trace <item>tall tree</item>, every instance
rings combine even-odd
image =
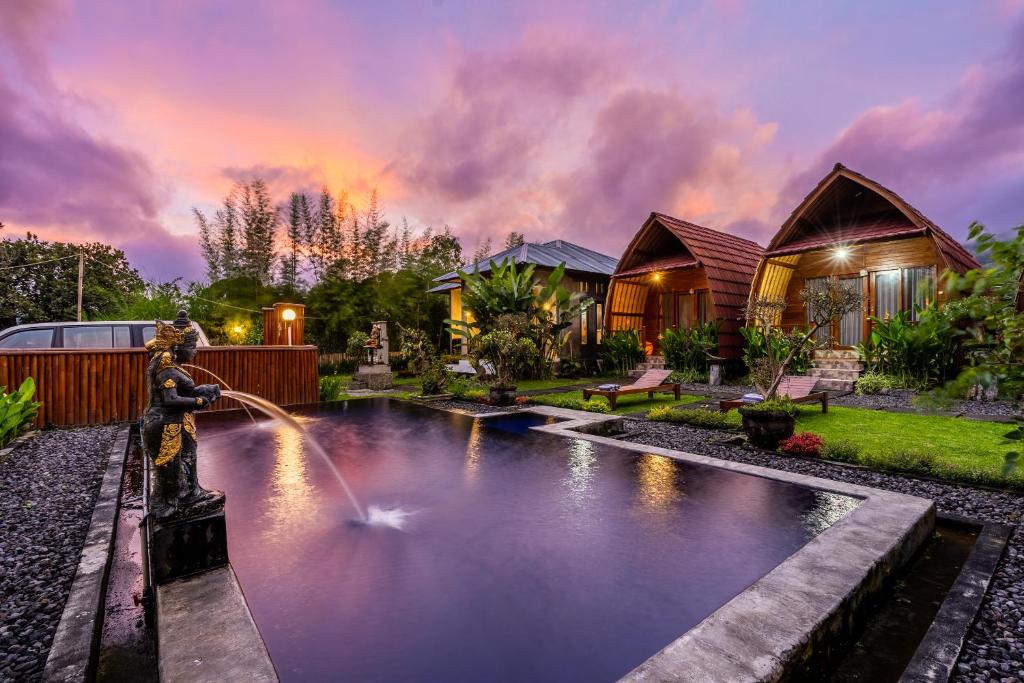
[[[479,242],[478,246],[473,255],[470,265],[476,264],[486,260],[492,255],[493,251],[492,241],[490,237],[486,237],[483,241]]]
[[[241,185],[240,202],[240,210],[242,221],[241,274],[256,280],[263,286],[269,283],[275,256],[274,239],[279,220],[278,208],[271,201],[268,187],[263,179],[257,178]]]
[[[292,291],[297,291],[299,280],[299,266],[300,250],[305,227],[303,212],[303,205],[306,204],[308,214],[308,205],[305,201],[305,195],[301,193],[292,193],[289,198],[288,219],[286,235],[286,249],[281,259],[281,284]]]
[[[206,271],[207,279],[211,282],[219,279],[221,271],[221,258],[219,241],[216,229],[199,209],[193,207],[193,213],[199,228],[201,253],[207,266]]]
[[[510,231],[506,237],[504,245],[504,249],[509,249],[522,246],[525,242],[525,237],[522,232]]]
[[[219,272],[220,277],[237,277],[240,271],[240,262],[238,226],[237,197],[238,185],[224,197],[222,208],[217,211],[215,219],[219,238],[220,265]]]

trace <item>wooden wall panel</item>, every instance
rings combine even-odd
[[[66,426],[117,422],[137,419],[143,411],[146,398],[145,379],[147,356],[143,349],[74,350],[54,349],[50,350],[0,350],[0,385],[13,390],[27,377],[33,377],[37,386],[36,399],[42,402],[36,426]],[[316,346],[233,346],[200,348],[194,364],[212,372],[234,389],[255,394],[282,405],[316,402],[320,396]],[[213,378],[198,370],[189,370],[196,383],[216,383]],[[237,401],[224,399],[213,406],[212,410],[239,408]]]

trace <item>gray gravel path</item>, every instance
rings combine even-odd
[[[43,432],[19,447],[0,466],[0,644],[0,681],[33,681],[39,679],[76,570],[111,443],[116,432],[115,426]]]
[[[905,390],[895,390],[885,394],[868,395],[860,396],[852,394],[830,399],[831,405],[878,409],[910,410],[915,408],[912,402],[918,393]],[[1020,410],[1010,401],[976,401],[956,400],[950,406],[943,408],[941,412],[959,416],[982,417],[997,417],[1002,418],[1011,417]]]
[[[982,605],[977,622],[973,626],[953,680],[964,683],[978,683],[996,681],[1003,683],[1024,683],[1024,495],[978,489],[967,486],[927,481],[899,475],[850,468],[830,463],[798,459],[765,451],[714,443],[730,437],[726,433],[675,424],[628,419],[624,424],[629,441],[691,452],[729,460],[741,461],[772,468],[885,489],[929,498],[935,501],[940,512],[1011,525],[1014,531]]]

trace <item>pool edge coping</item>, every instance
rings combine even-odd
[[[807,666],[808,660],[818,653],[825,633],[847,630],[845,612],[865,602],[865,597],[879,589],[891,572],[909,560],[935,527],[935,503],[924,498],[680,451],[617,440],[591,432],[621,417],[545,406],[526,407],[523,411],[561,418],[565,421],[530,428],[563,437],[583,439],[635,452],[648,453],[859,498],[860,504],[835,524],[817,535],[788,558],[623,677],[624,681],[672,680],[677,681],[775,681]]]

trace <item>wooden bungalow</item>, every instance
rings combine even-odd
[[[664,330],[688,328],[697,322],[718,321],[719,355],[728,359],[740,359],[744,343],[738,329],[744,324],[742,310],[748,299],[752,278],[763,251],[762,247],[754,242],[687,222],[664,214],[652,213],[627,247],[612,278],[608,298],[606,327],[611,331],[638,329],[649,356],[660,353],[660,338]]]
[[[596,358],[601,346],[603,335],[604,304],[610,276],[616,266],[616,259],[564,240],[554,240],[544,243],[526,243],[497,253],[478,263],[466,266],[463,270],[467,272],[477,271],[483,274],[489,273],[491,261],[498,263],[509,259],[519,265],[534,264],[534,280],[540,285],[557,266],[564,264],[566,272],[561,284],[571,292],[577,292],[594,301],[594,305],[583,311],[573,323],[561,352],[564,357],[587,360]],[[458,272],[453,271],[433,279],[436,285],[427,291],[431,293],[447,294],[449,298],[450,315],[452,319],[472,322],[472,316],[464,307],[462,301],[462,282]],[[464,356],[467,351],[464,340],[456,336],[452,343]]]
[[[808,325],[808,313],[798,294],[807,285],[834,277],[863,291],[863,309],[851,313],[819,332],[819,343],[838,348],[852,348],[867,338],[870,330],[868,316],[881,318],[936,301],[941,305],[948,297],[939,277],[946,269],[962,273],[979,265],[971,253],[898,195],[871,179],[838,163],[791,213],[766,250],[755,274],[751,295],[785,297],[788,305],[781,319],[783,328]]]

